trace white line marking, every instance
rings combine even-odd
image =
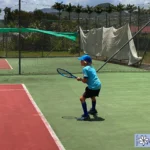
[[[6,58],[5,60],[8,64],[11,69],[14,69],[12,67],[7,60]]]
[[[59,150],[65,150],[64,146],[62,144],[57,136],[48,122],[44,116],[35,102],[28,90],[24,84],[22,84],[23,88],[28,96],[31,102],[37,111],[43,122],[48,130],[50,134],[53,138],[57,146],[58,146]]]

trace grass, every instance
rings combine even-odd
[[[66,149],[67,150],[92,150],[90,149],[98,150],[100,149],[105,150],[134,150],[134,134],[141,133],[149,134],[149,130],[150,118],[147,116],[150,112],[149,105],[150,107],[150,98],[149,89],[150,85],[149,80],[149,73],[100,73],[99,76],[101,80],[102,84],[102,88],[100,96],[97,100],[97,109],[99,113],[99,116],[105,119],[104,121],[80,122],[73,119],[62,119],[61,116],[80,116],[82,113],[82,111],[79,99],[80,95],[84,92],[85,85],[73,79],[68,79],[58,75],[23,75],[5,76],[1,76],[0,81],[2,83],[24,83],[27,87],[33,98],[39,107],[57,135]],[[87,100],[88,109],[90,108],[91,104],[90,100]],[[81,74],[77,74],[77,76],[81,76]]]
[[[143,62],[142,63],[150,64],[150,52],[146,52],[146,54],[144,56]],[[142,57],[144,53],[143,52],[139,52],[139,55]]]
[[[30,57],[28,58],[33,57],[46,57],[61,56],[79,56],[79,53],[75,54],[72,54],[66,51],[62,51],[58,52],[54,51],[45,51],[47,52],[39,51],[21,51],[21,57]],[[8,51],[7,53],[1,50],[0,53],[1,56],[6,57],[17,57],[19,56],[19,52],[17,51]]]

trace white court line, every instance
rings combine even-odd
[[[11,69],[14,69],[12,67],[7,60],[6,58],[5,60],[8,64]]]
[[[55,142],[59,149],[60,150],[65,150],[64,146],[62,144],[57,136],[48,122],[44,116],[35,102],[28,90],[24,84],[22,84],[23,88],[28,96],[31,102],[38,113],[42,120],[44,124],[48,130],[50,134],[53,138]]]

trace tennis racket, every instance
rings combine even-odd
[[[57,72],[61,75],[68,78],[78,78],[75,76],[71,73],[63,69],[59,68],[57,68]]]

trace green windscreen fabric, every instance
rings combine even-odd
[[[76,41],[77,35],[77,33],[75,32],[56,32],[44,30],[42,30],[31,28],[0,28],[0,33],[4,33],[15,32],[38,32],[51,35],[58,37],[63,37],[69,39],[73,41]]]

